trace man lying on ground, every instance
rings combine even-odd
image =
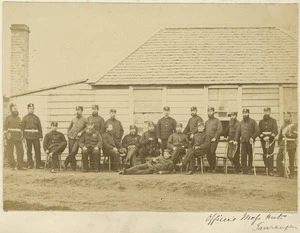
[[[141,174],[155,174],[153,173],[162,174],[171,174],[174,168],[174,164],[170,158],[171,157],[170,153],[168,149],[167,148],[164,152],[163,156],[159,156],[155,158],[154,158],[149,162],[140,165],[134,166],[128,169],[124,169],[118,173],[121,175]]]

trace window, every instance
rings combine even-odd
[[[209,91],[209,106],[214,107],[215,109],[215,116],[220,119],[221,122],[223,127],[223,133],[220,135],[226,137],[226,131],[228,127],[229,123],[229,120],[228,113],[232,111],[238,111],[237,106],[238,105],[237,100],[237,95],[238,89],[236,88],[226,88],[222,89],[214,88],[210,88]]]
[[[138,127],[138,131],[140,134],[147,130],[147,123],[151,121],[153,121],[156,125],[156,123],[161,116],[162,114],[162,89],[134,89],[134,124]]]

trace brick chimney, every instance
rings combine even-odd
[[[23,24],[12,24],[10,28],[11,30],[11,81],[11,95],[15,95],[24,92],[28,90],[28,86],[29,64],[29,27]]]

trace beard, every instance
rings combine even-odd
[[[213,115],[208,115],[208,118],[211,119],[215,116]]]
[[[285,120],[283,121],[287,124],[289,124],[293,121],[289,120]]]
[[[270,118],[271,117],[267,114],[264,114],[263,118],[266,120]]]
[[[249,116],[243,116],[243,118],[245,121],[249,120]]]
[[[14,117],[17,117],[19,114],[19,112],[17,111],[13,111],[11,112]]]
[[[79,118],[81,117],[81,114],[77,113],[76,112],[76,117]]]
[[[92,114],[93,116],[97,116],[98,114],[98,112],[93,112]]]

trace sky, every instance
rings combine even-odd
[[[267,26],[279,28],[297,39],[298,19],[298,9],[296,4],[137,4],[129,3],[125,4],[97,3],[25,3],[3,2],[3,61],[2,65],[3,83],[3,95],[9,95],[10,91],[10,24],[25,24],[30,28],[29,57],[29,89],[32,90],[84,79],[92,79],[95,74],[103,75],[115,66],[161,29],[168,27],[259,27]]]

